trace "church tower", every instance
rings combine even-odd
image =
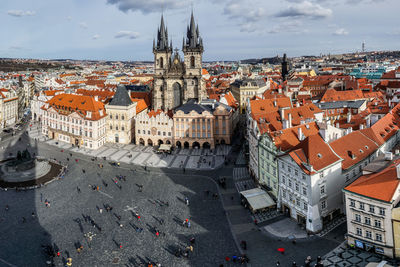
[[[163,77],[168,71],[169,67],[171,63],[172,47],[172,40],[169,46],[168,33],[167,28],[164,23],[163,15],[162,14],[160,26],[158,30],[157,37],[157,41],[153,40],[154,67],[155,76]],[[164,101],[163,90],[165,86],[161,78],[157,83],[154,84],[153,95],[153,107],[156,109],[164,109]]]
[[[161,24],[157,36],[157,41],[153,40],[154,66],[154,76],[152,98],[152,108],[156,110],[161,109],[165,111],[174,109],[184,104],[191,99],[195,99],[199,101],[206,98],[207,94],[202,80],[202,63],[203,43],[194,19],[193,12],[192,12],[189,26],[187,28],[187,33],[183,40],[183,46],[182,48],[184,56],[182,61],[177,47],[172,55],[172,42],[169,44],[167,27],[164,24],[164,20],[161,16]]]
[[[195,99],[200,100],[205,98],[205,90],[203,90],[202,81],[202,55],[204,50],[202,38],[200,37],[198,25],[196,25],[193,13],[192,11],[190,22],[187,28],[187,32],[186,37],[183,38],[183,45],[182,49],[184,54],[185,74],[185,95],[187,99]]]

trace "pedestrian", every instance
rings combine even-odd
[[[101,207],[99,210],[100,214],[102,214],[103,210]]]
[[[81,191],[79,187],[77,185],[77,192],[80,193]]]
[[[7,211],[9,210],[9,206],[7,204],[5,207],[6,212]]]
[[[195,238],[193,237],[191,237],[190,240],[189,240],[191,244],[194,244],[195,242]]]
[[[187,222],[187,227],[190,228],[190,221]]]
[[[276,266],[280,266],[280,262],[278,260],[276,263]]]

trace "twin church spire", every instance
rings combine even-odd
[[[200,37],[198,25],[196,25],[193,13],[192,11],[190,23],[187,28],[187,32],[186,37],[183,38],[183,48],[182,46],[183,51],[190,51],[194,50],[202,52],[203,50],[203,42],[201,37]],[[153,39],[153,51],[172,51],[173,47],[172,46],[172,39],[169,44],[168,30],[165,25],[163,16],[162,14],[161,19],[160,27],[158,28],[157,41]]]

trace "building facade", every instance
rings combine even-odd
[[[106,117],[107,115],[103,103],[97,101],[93,98],[88,96],[81,96],[69,94],[61,94],[56,96],[55,96],[45,104],[42,108],[44,111],[42,119],[42,134],[51,139],[68,143],[73,146],[82,147],[90,149],[97,149],[106,143]]]
[[[206,97],[206,93],[202,79],[202,54],[204,50],[202,40],[199,33],[198,25],[195,24],[193,13],[192,14],[190,24],[187,31],[187,36],[183,40],[183,51],[184,57],[182,62],[177,49],[173,52],[172,42],[169,43],[167,28],[164,23],[163,16],[161,19],[161,24],[158,30],[157,42],[153,41],[154,65],[154,83],[152,104],[154,110],[161,109],[166,111],[175,109],[189,100],[194,99],[200,101]]]
[[[107,133],[107,142],[112,143],[116,143],[127,144],[131,143],[134,139],[134,132],[136,111],[136,107],[137,103],[132,101],[124,85],[118,85],[116,92],[111,100],[105,107],[107,111],[108,116],[106,121]]]
[[[136,137],[135,139],[137,145],[149,145],[149,146],[165,144],[173,144],[173,120],[170,115],[171,114],[166,113],[161,110],[153,111],[153,110],[149,112],[143,112],[139,114],[136,118],[135,123],[135,132]]]

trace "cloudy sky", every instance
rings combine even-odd
[[[290,56],[330,53],[354,52],[361,49],[361,43],[365,40],[367,50],[400,50],[400,27],[398,14],[400,7],[400,0],[195,0],[60,0],[1,0],[0,11],[0,57],[96,59],[117,60],[152,60],[152,41],[156,34],[162,9],[174,46],[180,47],[190,16],[192,5],[204,41],[205,49],[204,60],[234,60],[275,56],[285,52]]]

